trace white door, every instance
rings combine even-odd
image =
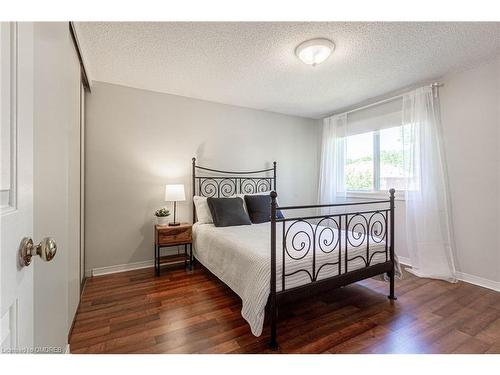
[[[1,345],[5,352],[13,350],[56,353],[67,350],[68,334],[79,302],[80,288],[79,266],[80,256],[80,66],[67,23],[1,23],[1,30],[1,197],[0,309],[1,315]],[[46,235],[55,238],[59,246],[57,257],[49,262],[44,262],[36,254],[29,265],[23,267],[19,256],[19,246],[24,237],[30,237],[36,246]]]
[[[55,238],[58,246],[58,254],[52,262],[36,262],[34,270],[34,346],[47,346],[54,350],[65,351],[68,338],[80,297],[80,137],[80,94],[81,76],[80,65],[67,22],[37,22],[34,26],[34,98],[34,176],[34,236],[38,241],[42,238],[48,236]]]
[[[28,351],[33,347],[34,334],[33,297],[33,266],[21,267],[18,255],[19,246],[23,237],[31,237],[33,233],[33,80],[33,23],[8,23],[4,22],[0,24],[1,49],[0,55],[1,67],[0,85],[1,117],[1,157],[0,161],[1,175],[1,209],[0,285],[0,308],[1,324],[0,329],[2,353],[15,350]]]

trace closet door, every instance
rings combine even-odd
[[[85,274],[85,222],[84,218],[85,206],[85,88],[82,81],[80,84],[80,292],[82,292],[86,275]]]
[[[78,305],[80,293],[80,130],[81,71],[78,57],[67,22],[44,22],[35,24],[34,33],[35,109],[34,118],[34,238],[50,236],[56,239],[58,247],[57,255],[51,263],[37,262],[34,274],[34,296],[35,314],[34,323],[35,345],[59,347],[66,350],[69,331]]]

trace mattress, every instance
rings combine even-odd
[[[209,270],[233,290],[242,300],[242,317],[249,323],[252,333],[256,336],[260,336],[262,332],[266,305],[270,291],[270,223],[225,227],[216,227],[212,224],[204,224],[194,223],[193,228],[193,237],[194,253],[197,259]],[[296,222],[293,226],[289,224],[277,223],[276,248],[277,264],[277,291],[282,290],[283,230],[288,231],[286,242],[288,253],[285,253],[285,273],[294,275],[285,277],[285,290],[311,282],[313,258],[311,227],[307,222]],[[319,227],[316,231],[316,268],[317,280],[339,275],[339,266],[327,264],[338,262],[339,253],[338,247],[331,252],[339,236],[338,230],[330,230],[326,227]],[[348,239],[353,242],[347,246],[348,256],[352,261],[348,262],[348,271],[365,267],[365,260],[367,255],[371,258],[370,265],[386,262],[385,242],[377,237],[370,237],[370,244],[367,250],[366,237],[363,245],[354,247],[363,240],[355,233],[347,232]],[[345,272],[344,260],[346,232],[341,230],[341,273]],[[309,270],[309,274],[303,271],[301,269]]]

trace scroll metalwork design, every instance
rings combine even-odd
[[[285,290],[285,281],[286,277],[290,277],[299,273],[306,273],[309,277],[311,282],[315,280],[315,279],[312,274],[308,270],[304,269],[300,269],[288,274],[284,274],[283,279],[283,283],[282,290]]]
[[[349,217],[349,215],[346,216],[346,245],[345,268],[347,272],[349,263],[357,259],[361,259],[364,263],[366,267],[369,265],[369,227],[368,220],[363,214],[357,213]],[[357,255],[349,259],[348,253],[348,249],[349,245],[354,248],[360,248],[365,242],[366,238],[366,245],[367,249],[366,258],[362,255]],[[353,223],[352,227],[351,229],[351,224],[357,217],[360,221]],[[350,240],[354,240],[354,242]]]
[[[380,244],[387,240],[387,210],[378,210],[362,213],[357,213],[346,217],[346,242],[354,248],[358,248],[362,246],[366,246],[366,256],[360,255],[350,258],[346,256],[346,270],[348,266],[348,262],[358,259],[362,259],[366,267],[368,267],[376,254],[385,254],[387,259],[387,246],[383,251],[381,250],[375,251],[370,249],[370,244]],[[354,222],[354,221],[357,217],[360,221]]]
[[[299,273],[305,273],[309,276],[311,283],[314,279],[314,270],[311,272],[305,268],[299,269],[287,274],[286,271],[286,255],[294,261],[298,261],[305,258],[312,248],[314,252],[314,245],[315,231],[310,223],[305,220],[300,219],[293,222],[285,229],[285,223],[283,223],[283,237],[282,270],[282,290],[286,290],[286,278]],[[297,231],[292,234],[290,241],[288,236],[291,229],[302,224],[302,223],[307,224],[304,229],[300,226]],[[301,254],[297,256],[291,254],[292,251]]]
[[[314,280],[317,280],[322,269],[328,266],[334,266],[338,265],[338,274],[341,275],[341,216],[336,217],[328,216],[321,219],[317,224],[315,229],[316,233],[316,240],[320,251],[326,254],[332,253],[334,250],[338,250],[337,262],[329,261],[323,262],[314,275]]]
[[[257,181],[257,192],[262,193],[262,192],[266,192],[271,190],[271,179],[267,179],[261,179]]]
[[[350,219],[348,219],[346,226],[346,237],[348,242],[352,247],[357,248],[363,245],[368,234],[368,220],[364,215],[356,213],[358,214],[351,215]],[[352,221],[357,218],[361,220],[352,224],[352,229],[351,227]]]
[[[283,233],[283,248],[282,275],[283,279],[301,272],[308,274],[312,282],[317,281],[321,271],[328,270],[327,266],[338,266],[338,275],[348,272],[348,263],[357,259],[363,261],[365,267],[369,267],[375,254],[385,254],[387,262],[388,252],[387,240],[388,236],[388,209],[348,214],[342,214],[313,217],[314,223],[310,222],[309,218],[292,218],[284,220]],[[311,262],[306,261],[307,266],[293,272],[287,273],[285,269],[287,265],[285,258],[294,261],[299,261],[311,255]],[[367,253],[356,255],[350,258],[348,249],[358,249],[365,248]],[[373,250],[370,246],[383,244],[385,240],[385,248],[381,250]],[[319,262],[317,256],[321,254],[332,254],[325,260],[324,255]],[[281,286],[285,291],[285,279]],[[342,264],[346,265],[342,271]],[[341,253],[344,247],[345,254]]]
[[[271,178],[245,178],[241,179],[240,186],[240,193],[245,194],[252,194],[265,192],[271,190]]]
[[[216,179],[212,178],[207,178],[203,179],[199,179],[199,195],[206,197],[217,197],[219,194],[219,185]]]
[[[242,179],[240,182],[240,192],[243,193],[248,194],[252,194],[257,192],[257,183],[255,179],[248,179],[250,178]]]
[[[258,178],[226,177],[196,177],[198,180],[198,195],[206,197],[230,197],[236,194],[248,194],[263,193],[271,190],[272,186],[272,178],[264,178],[260,177]]]
[[[387,232],[386,227],[386,223],[387,219],[386,214],[382,211],[377,211],[372,214],[368,220],[369,233],[371,241],[374,243],[382,243],[386,238]]]
[[[288,227],[285,232],[283,246],[285,251],[288,256],[294,260],[300,260],[305,258],[314,245],[315,231],[312,226],[308,221],[302,220],[298,220],[291,223]],[[306,228],[304,229],[299,228],[293,235],[290,241],[288,241],[288,235],[291,229],[299,223],[303,223],[307,224]],[[290,251],[293,251],[297,253],[301,253],[301,255],[297,256],[292,255]],[[310,229],[311,231],[309,234],[306,229]]]
[[[387,262],[388,258],[388,248],[387,244],[388,238],[388,231],[387,224],[388,220],[387,216],[388,212],[386,209],[382,211],[375,211],[370,217],[368,221],[369,223],[369,230],[370,236],[372,243],[379,244],[383,243],[385,240],[385,249],[383,250],[372,251],[369,257],[368,261],[368,265],[370,265],[373,259],[376,254],[384,254]]]
[[[316,231],[320,228],[319,232],[317,235],[317,241],[319,249],[324,253],[331,253],[340,246],[340,217],[337,219],[333,217],[328,216],[320,220],[316,225]],[[330,223],[335,226],[324,226],[324,224],[327,224]]]
[[[235,194],[236,194],[236,181],[232,179],[228,178],[224,178],[219,181],[219,197],[229,197]]]
[[[283,254],[282,287],[285,291],[285,278],[303,272],[307,274],[312,282],[317,280],[321,270],[328,266],[334,266],[338,265],[338,273],[341,273],[340,261],[341,247],[341,229],[340,216],[327,216],[320,219],[317,223],[313,224],[307,220],[301,219],[290,221],[288,227],[283,226]],[[309,269],[302,268],[290,273],[286,273],[286,256],[294,261],[299,261],[307,257],[312,252],[311,263],[306,262],[307,266],[312,265],[311,273]],[[318,249],[325,254],[329,254],[336,250],[338,251],[338,256],[335,261],[323,260],[320,265],[316,270],[316,257]]]

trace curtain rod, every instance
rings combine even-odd
[[[378,100],[374,102],[358,107],[346,111],[342,111],[335,113],[334,113],[324,117],[326,118],[337,115],[343,114],[347,114],[355,112],[388,102],[395,100],[402,97],[405,93],[411,90],[412,89],[406,89],[404,92],[384,99]],[[440,89],[438,88],[444,86],[444,83],[438,82],[434,82],[427,85],[430,87],[434,90],[435,89]],[[423,87],[419,85],[418,87]],[[435,93],[435,97],[437,96]]]

